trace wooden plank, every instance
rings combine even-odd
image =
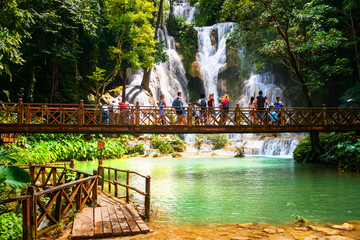
[[[95,236],[99,235],[103,235],[102,217],[101,209],[102,208],[97,207],[95,208],[94,209],[94,226],[95,224],[94,230],[94,234]]]
[[[111,205],[107,207],[108,209],[110,219],[111,223],[111,225],[113,232],[114,235],[122,235],[122,232],[120,224],[116,214],[115,209],[113,205]]]
[[[103,231],[104,235],[112,235],[113,231],[112,230],[110,219],[108,211],[108,208],[106,207],[100,207],[101,209],[102,219]]]
[[[135,234],[136,234],[141,232],[135,221],[132,216],[128,209],[124,206],[120,206],[121,209],[128,224],[132,233]]]
[[[141,233],[146,233],[150,231],[150,229],[148,227],[139,215],[138,213],[131,204],[127,204],[126,206],[133,217],[134,219],[141,231]]]
[[[93,208],[84,208],[82,211],[77,214],[74,220],[72,231],[72,237],[75,238],[93,237],[94,235],[94,213]]]
[[[119,221],[119,223],[121,227],[123,234],[124,235],[130,234],[131,232],[130,228],[121,209],[122,208],[118,205],[119,206],[114,206],[115,212]]]

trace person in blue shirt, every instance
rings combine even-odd
[[[274,103],[275,107],[274,108],[275,112],[278,113],[283,105],[285,105],[280,101],[280,97],[276,97],[276,101]]]
[[[102,105],[102,123],[105,124],[109,124],[109,107],[106,102]]]
[[[273,104],[270,104],[269,107],[269,124],[273,124],[278,122],[278,113],[276,112]]]

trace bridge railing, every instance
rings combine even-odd
[[[27,195],[11,199],[0,201],[0,205],[21,201],[22,205],[23,225],[23,239],[35,239],[47,231],[59,225],[62,219],[68,216],[71,210],[75,212],[81,210],[87,204],[96,203],[98,194],[98,180],[97,169],[91,174],[65,167],[46,165],[31,165],[22,165],[21,167],[29,171],[32,186],[28,186]]]
[[[150,191],[151,187],[151,176],[146,176],[136,172],[128,170],[123,170],[115,168],[108,166],[103,166],[100,160],[98,170],[100,176],[99,183],[100,186],[103,191],[105,181],[108,185],[108,192],[113,193],[116,197],[121,198],[125,198],[128,203],[130,200],[130,190],[134,191],[145,197],[144,198],[144,216],[146,220],[150,220],[150,203],[151,195]],[[131,175],[132,175],[145,179],[144,190],[140,190],[140,189],[130,185],[130,179]],[[125,196],[119,196],[119,187],[125,188]]]
[[[247,125],[251,126],[286,125],[349,125],[360,124],[360,108],[328,108],[325,106],[318,108],[306,108],[284,107],[275,111],[267,108],[261,111],[237,107],[226,110],[217,107],[213,108],[208,108],[194,107],[190,104],[186,107],[174,107],[140,106],[137,102],[136,106],[131,106],[123,109],[119,107],[113,108],[104,108],[99,105],[95,105],[85,104],[81,101],[79,105],[73,104],[53,104],[23,103],[21,100],[17,103],[4,103],[0,105],[0,124],[18,124],[69,125],[87,126],[92,125],[134,125],[138,126],[161,125],[214,126],[238,126]]]

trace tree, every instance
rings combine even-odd
[[[152,67],[154,63],[154,58],[153,54],[155,50],[154,29],[152,28],[151,21],[153,18],[154,7],[152,2],[145,0],[110,0],[108,3],[108,14],[109,22],[108,27],[114,34],[116,41],[116,45],[110,47],[109,52],[112,59],[116,61],[115,68],[111,74],[113,77],[118,76],[123,80],[123,88],[122,101],[125,102],[126,74],[126,69],[130,68],[133,71],[137,71],[142,67],[146,69]]]
[[[310,89],[317,89],[323,86],[327,79],[325,73],[327,69],[321,67],[324,62],[328,62],[331,56],[332,65],[340,65],[344,62],[332,55],[333,51],[339,47],[344,40],[341,32],[332,26],[338,22],[332,15],[335,9],[319,0],[299,0],[295,1],[281,0],[261,0],[249,1],[251,0],[239,1],[231,0],[224,3],[222,12],[225,19],[235,20],[238,24],[238,32],[233,38],[243,43],[249,48],[256,50],[264,60],[271,61],[278,61],[285,65],[295,76],[300,85],[308,107],[314,106]],[[322,149],[318,133],[311,132],[311,139],[314,152],[320,152]]]

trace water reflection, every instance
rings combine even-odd
[[[276,224],[290,222],[292,213],[301,215],[311,221],[330,222],[338,222],[355,219],[360,219],[360,211],[358,207],[360,199],[360,185],[359,176],[352,174],[338,174],[331,169],[327,169],[315,165],[295,164],[292,159],[254,158],[230,158],[158,159],[150,159],[144,158],[108,161],[104,161],[104,165],[110,165],[117,168],[133,170],[152,177],[152,203],[166,212],[161,216],[161,220],[177,223],[209,223],[263,221]],[[89,163],[77,163],[77,167],[90,172],[97,164]],[[144,179],[134,176],[129,180],[133,185],[144,187]],[[138,201],[142,201],[143,197],[134,192],[134,198]],[[297,207],[287,208],[288,201],[294,203]]]

